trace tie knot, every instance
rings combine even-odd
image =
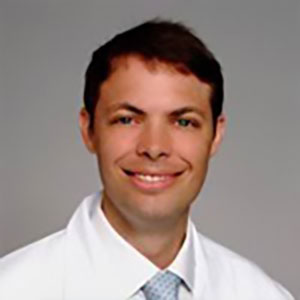
[[[173,273],[169,271],[167,271],[162,273],[160,272],[158,273],[149,281],[142,287],[142,291],[143,291],[145,295],[147,300],[174,300],[178,299],[178,291],[181,280],[178,276]]]

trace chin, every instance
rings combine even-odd
[[[159,199],[160,197],[155,196],[150,199],[147,197],[143,197],[138,201],[133,204],[131,212],[135,212],[138,217],[145,220],[154,221],[162,221],[173,220],[177,218],[180,219],[181,216],[186,214],[189,209],[188,205],[184,206],[178,202],[176,203],[170,201],[173,200],[169,198],[168,201],[164,201],[164,199]]]

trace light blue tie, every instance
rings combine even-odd
[[[173,273],[169,271],[167,271],[162,273],[158,273],[149,281],[142,287],[142,291],[143,291],[145,295],[147,300],[178,300],[178,291],[181,280],[178,276]]]

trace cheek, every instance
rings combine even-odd
[[[105,130],[106,133],[101,136],[99,140],[98,150],[99,157],[101,161],[102,165],[107,165],[115,162],[121,159],[125,156],[130,152],[132,152],[133,147],[134,143],[134,136],[125,131],[109,130]]]
[[[180,137],[178,136],[174,145],[174,148],[178,155],[182,157],[184,159],[188,161],[195,167],[194,163],[195,164],[197,165],[206,161],[208,157],[210,152],[211,142],[206,138],[200,135],[193,135],[189,136],[182,136]]]

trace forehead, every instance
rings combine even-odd
[[[182,64],[178,63],[174,63],[168,62],[154,58],[146,58],[141,55],[137,54],[130,54],[114,58],[111,62],[111,74],[119,68],[129,68],[130,65],[139,64],[141,65],[149,71],[154,73],[158,71],[163,71],[161,70],[167,71],[171,73],[179,73],[187,75],[193,73],[189,71],[187,67]]]
[[[192,104],[200,104],[198,105],[208,104],[210,98],[211,88],[208,84],[201,81],[192,73],[180,72],[177,67],[172,65],[155,60],[145,61],[138,57],[122,57],[114,61],[112,66],[113,68],[112,72],[108,79],[102,85],[100,91],[100,101],[105,106],[114,104],[119,101],[131,101],[140,106],[157,106],[162,107],[165,105],[173,105]]]

